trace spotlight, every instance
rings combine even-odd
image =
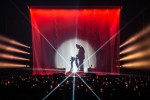
[[[71,72],[76,73],[77,72],[77,68],[73,68],[73,71]]]
[[[149,46],[150,40],[150,39],[148,39],[142,42],[131,46],[120,52],[120,54],[130,53],[131,52],[141,48],[145,48],[145,47]]]
[[[92,59],[88,59],[88,57],[94,53],[94,51],[91,45],[86,41],[78,39],[71,39],[69,40],[68,40],[62,43],[60,46],[57,50],[62,56],[66,59],[67,63],[64,62],[58,53],[56,53],[55,62],[57,67],[60,68],[64,68],[65,65],[66,67],[66,72],[70,71],[70,67],[66,64],[68,63],[69,65],[70,61],[71,56],[72,57],[76,57],[77,51],[78,51],[76,47],[76,44],[79,44],[83,46],[84,49],[85,47],[85,53],[86,51],[85,56],[85,60],[86,60],[88,61],[83,63],[84,67],[84,72],[87,72],[89,67],[88,68],[89,64],[89,63],[93,65],[94,66],[96,66],[96,55],[93,55]],[[75,73],[78,71],[77,67],[74,61],[73,65],[73,69],[72,72]],[[64,49],[65,46],[65,51]]]
[[[17,60],[24,60],[29,61],[29,59],[24,58],[12,55],[8,54],[0,53],[0,58],[10,59]]]
[[[150,26],[147,26],[146,28],[138,33],[134,36],[129,39],[124,43],[119,47],[121,48],[135,41],[145,35],[149,33],[150,31]]]
[[[0,40],[11,44],[23,47],[30,48],[30,47],[16,41],[5,37],[0,35]]]
[[[138,52],[133,54],[127,55],[127,56],[120,59],[120,61],[129,60],[135,59],[139,58],[146,57],[150,56],[150,49],[146,49],[148,50],[140,51]]]
[[[27,52],[13,47],[1,44],[0,45],[0,49],[12,52],[14,52],[26,54],[31,54]]]
[[[5,62],[0,62],[0,68],[14,68],[18,67],[19,68],[26,67],[26,65],[22,64],[11,63]]]
[[[150,60],[143,60],[145,61],[140,61],[127,63],[123,65],[124,68],[128,68],[137,69],[149,69],[150,65]]]

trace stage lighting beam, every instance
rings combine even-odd
[[[73,89],[72,100],[75,100],[75,78],[76,74],[74,72],[73,75]]]
[[[150,42],[150,39],[148,39],[140,43],[138,43],[134,45],[132,45],[124,50],[120,52],[120,54],[124,54],[132,52],[138,49],[148,47]]]
[[[143,36],[147,34],[149,34],[150,30],[150,25],[146,27],[146,28],[139,32],[135,35],[130,38],[124,43],[119,47],[121,48],[135,41]]]
[[[19,68],[26,67],[26,65],[22,64],[13,63],[5,62],[0,62],[0,68],[17,68],[15,67]]]
[[[72,73],[66,77],[62,82],[59,83],[61,84],[59,84],[51,91],[41,100],[44,100],[50,95],[58,88],[72,75]]]
[[[6,45],[0,44],[0,49],[12,52],[20,53],[27,54],[31,54],[27,52],[13,47]]]
[[[150,47],[149,49],[142,51],[140,51],[136,53],[128,55],[120,59],[120,61],[125,61],[126,59],[126,61],[135,59],[139,58],[146,57],[150,56]]]
[[[81,79],[81,76],[77,74],[76,74],[81,80],[89,89],[90,91],[91,89],[91,92],[95,95],[98,100],[101,100],[98,96],[91,88],[83,79],[82,77]]]
[[[5,37],[1,35],[0,36],[0,41],[2,41],[15,45],[27,48],[31,48],[28,46],[23,44],[11,39]]]
[[[9,59],[15,60],[19,60],[30,61],[29,59],[24,58],[12,55],[8,54],[0,53],[0,58]]]
[[[144,60],[142,61],[132,62],[121,65],[125,68],[136,69],[149,69],[150,67],[150,60]]]

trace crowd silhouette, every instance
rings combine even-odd
[[[149,98],[150,88],[150,77],[138,76],[130,76],[114,75],[110,75],[100,76],[94,75],[90,74],[92,75],[87,75],[82,77],[89,86],[89,88],[80,80],[80,78],[76,77],[75,84],[75,100],[80,100],[84,98],[86,100],[97,100],[97,99],[91,91],[90,88],[98,95],[101,100],[116,100],[114,99],[124,100],[134,98],[132,99],[144,100],[144,99],[148,100],[150,97]],[[25,99],[40,100],[43,98],[51,91],[57,86],[59,85],[61,81],[65,79],[67,77],[63,74],[53,74],[55,75],[40,76],[30,75],[26,76],[22,75],[19,75],[0,77],[0,98],[3,99],[11,99],[20,100]],[[71,100],[72,98],[73,84],[73,77],[70,77],[62,84],[49,96],[48,95],[48,99],[63,100]]]

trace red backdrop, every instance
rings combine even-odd
[[[120,26],[120,9],[119,7],[108,9],[58,9],[32,8],[31,6],[30,10],[32,26],[32,37],[33,57],[33,74],[50,74],[48,71],[44,70],[34,70],[34,69],[38,68],[47,69],[55,69],[56,65],[54,60],[56,52],[55,49],[56,49],[65,41],[72,38],[75,38],[77,33],[77,38],[87,41],[91,45],[95,52],[97,50],[115,34],[119,32]],[[101,49],[96,53],[97,64],[95,70],[101,72],[118,73],[120,72],[119,65],[119,49],[120,37],[118,33],[116,36]],[[46,39],[42,38],[44,36]]]

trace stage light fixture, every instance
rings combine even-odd
[[[0,41],[2,41],[15,45],[27,48],[31,48],[28,46],[23,44],[11,39],[5,37],[1,35],[0,36]]]
[[[31,54],[27,52],[13,47],[6,45],[0,44],[0,49],[12,52],[14,52],[26,54]]]
[[[16,60],[20,60],[31,61],[28,59],[24,58],[12,55],[8,54],[0,53],[0,58],[9,59]]]

